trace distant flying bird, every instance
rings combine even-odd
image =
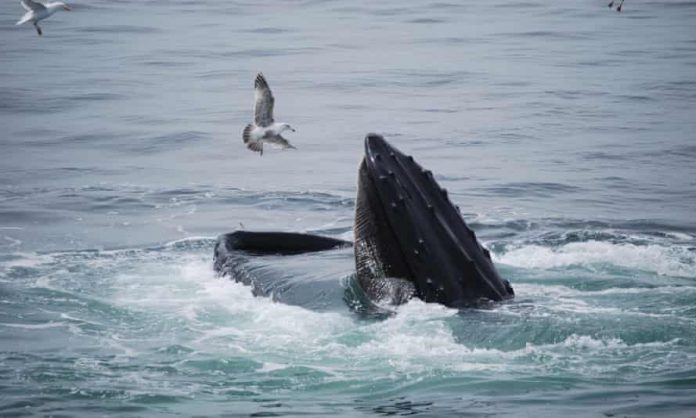
[[[618,11],[616,12],[621,12],[624,1],[625,0],[621,0],[619,4],[616,9]],[[611,0],[609,4],[608,5],[609,8],[612,8],[614,4],[614,0]]]
[[[258,152],[263,156],[263,142],[279,146],[284,149],[288,148],[295,149],[286,139],[281,136],[281,133],[288,130],[296,132],[289,124],[274,122],[273,115],[274,97],[263,74],[258,73],[255,80],[255,98],[254,123],[248,124],[243,131],[243,141],[250,150]]]
[[[20,3],[27,12],[24,15],[15,25],[21,25],[27,22],[32,22],[39,36],[42,36],[42,29],[38,26],[38,22],[49,17],[60,10],[70,11],[71,9],[69,6],[62,2],[53,2],[44,4],[30,0],[21,0]]]

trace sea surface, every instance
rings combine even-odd
[[[696,1],[627,0],[621,13],[608,8],[606,0],[576,1],[377,1],[81,0],[42,23],[43,38],[30,25],[14,26],[24,12],[18,1],[0,1],[0,416],[97,417],[217,416],[622,417],[695,417],[696,407]],[[249,288],[212,272],[215,236],[235,229],[301,231],[351,239],[357,170],[367,132],[378,132],[435,173],[517,293],[513,301],[460,311],[414,300],[377,317],[350,308],[353,258],[350,248],[296,257],[249,257],[245,271],[270,285],[268,297],[253,297]],[[286,135],[298,150],[266,150],[262,158],[243,147],[240,131],[252,120],[253,79],[262,70],[276,96],[276,120],[290,122],[298,131]]]

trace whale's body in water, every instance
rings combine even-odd
[[[375,301],[386,299],[393,303],[400,303],[412,297],[453,307],[471,306],[484,301],[500,301],[514,296],[511,285],[498,274],[487,250],[478,241],[474,232],[466,225],[457,208],[450,202],[446,190],[440,188],[430,171],[423,168],[410,156],[406,156],[378,135],[370,134],[365,138],[365,156],[359,167],[353,244],[357,279],[360,287],[369,298]],[[237,231],[219,236],[215,251],[215,270],[222,275],[228,275],[239,281],[250,282],[249,278],[240,278],[235,269],[239,253],[252,254],[295,254],[327,250],[352,244],[346,241],[315,235],[294,233]]]

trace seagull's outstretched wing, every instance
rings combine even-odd
[[[270,126],[273,122],[273,114],[274,98],[266,80],[260,72],[255,79],[255,123],[257,126],[264,127]]]
[[[32,0],[20,0],[21,4],[27,11],[31,11],[38,12],[44,10],[46,10],[46,8],[43,4],[36,2]]]
[[[290,149],[296,149],[296,147],[295,147],[288,142],[285,138],[280,135],[275,135],[264,139],[265,141],[283,149],[289,148]]]
[[[24,14],[24,16],[15,24],[17,25],[21,25],[31,20],[34,16],[33,12],[29,11]]]

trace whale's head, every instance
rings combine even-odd
[[[430,171],[423,168],[413,158],[402,153],[379,135],[369,134],[365,139],[365,155],[359,169],[354,232],[356,266],[359,284],[374,299],[395,298],[393,294],[385,294],[384,291],[394,289],[393,283],[400,281],[409,285],[413,294],[427,302],[436,302],[455,307],[477,304],[483,299],[498,301],[512,296],[513,292],[508,282],[499,276],[486,249],[480,245],[474,233],[465,223],[458,210],[449,199],[447,191],[439,186]]]

